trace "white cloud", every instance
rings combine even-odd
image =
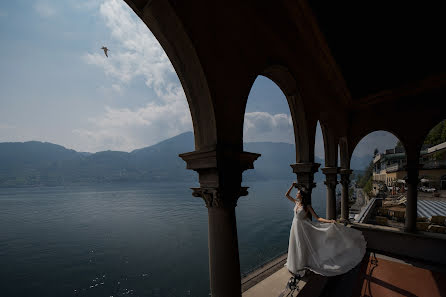
[[[70,0],[70,5],[76,9],[82,9],[89,10],[96,9],[99,7],[103,0]]]
[[[136,77],[140,76],[144,77],[145,83],[149,88],[153,88],[158,96],[162,96],[171,89],[172,80],[176,80],[175,85],[179,84],[172,66],[166,54],[156,39],[146,26],[130,9],[123,1],[113,0],[106,0],[100,6],[100,13],[111,32],[111,37],[116,41],[109,45],[105,45],[110,49],[108,58],[102,53],[89,53],[84,55],[84,59],[87,63],[101,67],[109,77],[123,83],[127,83]]]
[[[76,136],[81,138],[81,142],[88,145],[82,148],[92,152],[109,149],[129,151],[156,143],[167,138],[172,137],[181,133],[192,130],[192,123],[190,113],[182,88],[176,88],[163,96],[164,101],[160,104],[151,102],[140,108],[135,109],[106,107],[104,113],[89,119],[89,125],[88,129],[75,129],[73,132]]]
[[[73,131],[76,135],[82,139],[81,143],[87,143],[87,150],[92,152],[109,149],[128,151],[150,145],[183,132],[192,130],[190,114],[185,100],[179,100],[174,103],[167,105],[158,105],[150,103],[143,107],[133,110],[126,108],[117,109],[106,106],[105,114],[89,119],[91,126],[87,129],[77,129]]]
[[[40,15],[40,16],[45,18],[50,17],[56,14],[56,9],[46,1],[37,1],[34,6],[35,11]]]
[[[109,43],[103,45],[109,47],[108,58],[102,52],[86,53],[83,57],[84,61],[88,64],[100,67],[110,79],[110,86],[103,86],[104,93],[114,92],[123,93],[125,88],[128,88],[131,82],[138,78],[143,78],[146,86],[154,91],[156,96],[150,99],[145,106],[132,109],[107,106],[103,113],[89,119],[90,126],[86,129],[74,129],[73,133],[87,144],[87,150],[94,151],[109,149],[128,151],[155,143],[183,132],[192,131],[192,123],[185,95],[171,63],[161,46],[146,26],[122,0],[104,0],[99,7],[99,12],[110,31],[111,39]]]
[[[291,116],[286,114],[271,114],[267,112],[251,112],[245,114],[244,125],[244,142],[260,142],[264,141],[281,142],[294,143],[294,136]]]

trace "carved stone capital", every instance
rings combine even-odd
[[[235,187],[240,186],[241,180],[242,172],[248,169],[253,169],[254,167],[253,162],[261,155],[255,153],[225,150],[213,150],[209,151],[196,151],[178,155],[187,163],[187,168],[196,171],[199,175],[199,180],[201,187],[207,188],[214,187],[218,188],[222,183],[223,180],[226,185],[231,184],[231,187]]]
[[[340,177],[340,182],[343,186],[348,188],[350,183],[350,176],[353,171],[354,170],[343,168],[342,167],[339,171],[341,178]]]
[[[308,162],[305,162],[301,163],[297,163],[289,165],[292,167],[294,173],[298,174],[301,173],[313,173],[317,172],[321,164],[317,163]]]
[[[220,208],[231,208],[229,207],[235,208],[239,197],[248,195],[248,190],[247,192],[248,187],[240,187],[239,190],[234,190],[229,193],[225,195],[224,190],[217,188],[211,188],[202,187],[198,188],[191,188],[193,191],[192,195],[195,197],[201,197],[205,202],[207,208],[213,207]]]
[[[324,183],[327,187],[331,189],[335,189],[337,184],[338,184],[337,178],[338,168],[336,167],[326,167],[321,169],[322,171],[326,176],[326,180]]]
[[[249,169],[253,169],[254,167],[253,163],[261,155],[256,153],[244,152],[245,151],[240,152],[227,150],[211,150],[209,151],[197,151],[185,153],[178,155],[187,163],[187,169],[191,169],[197,171],[197,172],[204,169],[217,168],[220,164],[224,162],[225,166],[228,165],[237,167],[242,171]]]
[[[326,176],[331,175],[337,175],[339,170],[338,171],[338,167],[326,167],[321,169],[322,173],[326,175]]]
[[[306,163],[297,163],[289,165],[292,167],[294,173],[296,173],[297,177],[297,187],[300,188],[306,188],[304,189],[311,192],[312,188],[316,187],[316,184],[314,182],[314,173],[317,172],[320,165],[319,163],[313,163],[310,162]]]
[[[344,175],[348,176],[352,174],[353,172],[353,170],[351,169],[344,168],[340,168],[339,171],[339,173],[341,176]]]

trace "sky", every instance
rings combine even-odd
[[[55,143],[79,151],[95,152],[105,150],[116,150],[127,151],[151,145],[184,132],[192,130],[192,123],[186,99],[178,78],[168,58],[155,38],[146,26],[122,0],[35,0],[0,1],[0,142],[39,140]],[[255,141],[294,142],[290,114],[284,95],[276,85],[267,78],[258,76],[249,95],[245,118],[244,141]],[[370,155],[376,146],[380,151],[395,145],[397,138],[386,132],[374,132],[361,141],[354,153],[359,156]],[[316,156],[323,157],[323,147],[321,131],[319,126],[316,135]],[[110,49],[108,59],[100,48],[105,45]]]

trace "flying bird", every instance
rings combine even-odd
[[[104,45],[101,49],[103,50],[107,58],[108,58],[108,54],[106,53],[110,50],[106,47]]]

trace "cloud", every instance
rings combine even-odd
[[[47,18],[52,16],[56,14],[56,9],[46,1],[37,1],[34,6],[35,11],[42,17]]]
[[[261,142],[265,141],[294,143],[294,136],[291,116],[287,114],[271,114],[267,112],[250,112],[245,114],[244,125],[244,142]]]
[[[70,5],[76,9],[85,10],[89,10],[96,9],[99,7],[103,0],[70,0]]]
[[[170,61],[162,48],[156,39],[146,26],[130,9],[123,1],[113,0],[106,0],[99,6],[100,13],[110,31],[111,36],[115,42],[111,45],[106,45],[110,49],[108,58],[102,53],[88,53],[84,55],[84,60],[89,64],[101,67],[108,76],[122,83],[128,83],[136,77],[140,76],[144,77],[145,83],[149,88],[153,88],[158,96],[162,96],[172,88],[172,84],[178,85],[179,83]]]
[[[110,149],[128,151],[150,145],[158,142],[167,138],[172,137],[184,132],[192,130],[192,123],[190,114],[186,100],[182,89],[177,87],[176,92],[172,92],[164,98],[170,104],[160,104],[151,102],[140,108],[135,109],[106,107],[104,113],[88,119],[89,125],[88,129],[76,129],[72,132],[81,139],[81,143],[87,143],[86,150],[93,152]]]
[[[88,64],[101,68],[110,80],[110,85],[101,87],[104,93],[117,92],[123,94],[136,79],[143,78],[145,86],[154,91],[155,96],[152,96],[144,106],[139,108],[119,108],[107,105],[102,113],[89,119],[89,127],[74,129],[73,133],[82,139],[82,143],[87,143],[87,150],[94,151],[108,149],[123,150],[128,151],[155,143],[183,132],[192,131],[192,122],[187,102],[182,87],[170,61],[161,46],[146,26],[122,0],[105,0],[98,7],[100,16],[102,16],[106,26],[110,31],[110,43],[104,44],[110,49],[108,58],[101,52],[97,51],[83,54],[83,60]]]

